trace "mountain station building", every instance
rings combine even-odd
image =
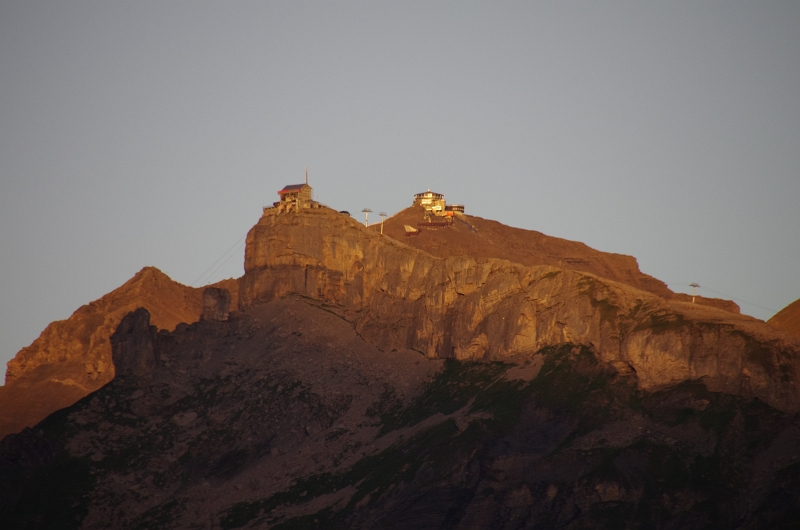
[[[418,205],[423,207],[429,213],[440,216],[444,215],[446,204],[445,199],[443,194],[431,192],[429,188],[426,192],[415,194],[413,205]]]
[[[425,192],[414,194],[414,200],[413,205],[417,206],[422,206],[426,211],[426,216],[434,215],[441,217],[452,217],[454,213],[464,213],[465,207],[461,204],[447,205],[443,194],[433,192],[429,189]]]
[[[282,189],[278,191],[280,201],[273,203],[273,207],[278,209],[278,213],[288,213],[307,208],[319,208],[320,204],[313,200],[313,190],[307,181],[302,184],[295,184],[287,185]]]

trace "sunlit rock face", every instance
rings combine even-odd
[[[348,217],[323,208],[277,216],[268,212],[249,233],[238,311],[228,312],[226,290],[208,288],[199,300],[200,320],[161,331],[144,308],[123,316],[108,342],[116,376],[104,386],[21,433],[0,440],[0,528],[151,528],[559,528],[792,528],[800,502],[800,436],[797,421],[797,339],[754,319],[665,297],[583,271],[464,255],[437,257],[365,228]]]
[[[800,299],[793,302],[777,313],[767,321],[768,324],[784,332],[800,338]]]
[[[800,343],[755,319],[706,306],[665,299],[648,292],[582,272],[549,266],[526,266],[499,259],[462,256],[438,258],[366,228],[348,216],[325,208],[278,216],[268,210],[248,234],[240,296],[241,308],[294,293],[327,303],[355,325],[357,333],[384,351],[414,349],[431,358],[455,358],[465,360],[499,360],[529,354],[547,346],[569,342],[593,347],[600,359],[622,370],[635,371],[642,389],[655,389],[690,379],[702,379],[709,389],[754,396],[786,411],[800,408],[797,385],[800,380]]]
[[[424,234],[420,237],[406,237],[405,226],[415,226],[424,219],[425,211],[421,206],[411,206],[386,219],[385,223],[372,225],[370,229],[382,233],[432,255],[443,258],[459,256],[470,256],[476,258],[497,258],[528,266],[550,265],[562,269],[587,273],[646,291],[668,300],[692,302],[736,313],[740,312],[738,305],[732,301],[672,292],[665,283],[642,272],[635,257],[621,254],[605,252],[590,247],[583,243],[550,236],[537,231],[507,226],[497,221],[455,212],[451,222],[443,229],[423,229]]]

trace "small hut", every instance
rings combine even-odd
[[[299,210],[305,208],[313,208],[315,204],[313,200],[312,189],[307,182],[302,184],[297,184],[287,185],[278,192],[280,200],[273,205],[282,213],[286,213]]]

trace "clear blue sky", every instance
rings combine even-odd
[[[701,284],[700,294],[734,298],[748,314],[765,319],[800,296],[800,2],[261,2],[4,2],[0,6],[0,360],[4,364],[52,322],[119,286],[144,266],[152,264],[183,284],[242,275],[243,244],[238,242],[285,183],[301,182],[307,165],[317,200],[337,209],[396,212],[410,204],[414,193],[430,188],[467,207],[467,213],[585,243],[597,249],[636,256],[642,270],[685,292],[692,281]],[[212,274],[202,274],[229,249],[231,257]]]

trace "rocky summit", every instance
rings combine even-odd
[[[247,235],[245,273],[235,287],[215,286],[197,298],[197,319],[170,327],[156,326],[152,310],[136,309],[120,319],[107,343],[115,374],[111,381],[35,425],[0,441],[0,525],[4,528],[440,528],[788,528],[795,524],[800,502],[800,338],[725,307],[691,303],[663,292],[625,258],[608,258],[604,265],[541,263],[542,259],[502,259],[502,250],[472,254],[424,251],[425,237],[446,239],[448,229],[425,231],[413,238],[367,229],[346,215],[320,207],[284,213],[269,208]],[[480,221],[460,213],[456,220],[481,232]],[[623,275],[614,260],[628,267]]]
[[[152,323],[160,329],[172,330],[180,323],[192,323],[197,321],[203,313],[203,289],[188,287],[176,282],[154,267],[145,267],[121,286],[103,297],[79,308],[67,320],[52,322],[31,345],[21,350],[8,364],[5,385],[0,387],[0,438],[10,433],[18,432],[27,426],[33,426],[51,413],[72,404],[111,381],[115,374],[111,356],[110,337],[126,314],[140,307],[146,308],[151,314]],[[236,280],[226,280],[217,284],[238,295]]]

